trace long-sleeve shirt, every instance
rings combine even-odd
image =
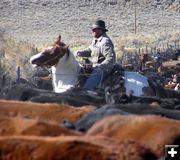
[[[111,72],[116,62],[116,55],[114,50],[114,46],[110,38],[104,33],[102,36],[97,39],[93,39],[93,40],[90,46],[87,48],[83,50],[79,51],[79,56],[86,57],[92,57],[90,58],[93,64],[93,67],[98,67],[108,73]]]

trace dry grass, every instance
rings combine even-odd
[[[101,1],[97,0],[92,1],[88,0],[71,0],[63,2],[55,0],[51,1],[47,0],[39,1],[33,1],[17,0],[15,1],[0,1],[1,10],[0,19],[2,20],[0,24],[0,29],[7,33],[11,34],[19,40],[28,41],[34,44],[41,49],[53,41],[53,38],[57,36],[57,34],[61,34],[64,42],[71,45],[72,51],[74,51],[85,48],[89,45],[91,40],[90,32],[92,24],[97,19],[102,19],[106,21],[106,26],[109,30],[108,34],[113,40],[116,47],[116,52],[118,56],[122,54],[121,49],[123,45],[127,49],[142,48],[147,46],[150,47],[156,47],[166,45],[169,43],[175,44],[180,38],[179,26],[180,10],[179,0],[138,0],[137,9],[137,35],[134,35],[134,30],[135,13],[134,0],[105,0]],[[17,63],[22,60],[17,60]],[[28,52],[23,52],[22,54]]]
[[[32,67],[30,67],[29,58],[32,55],[37,52],[37,48],[33,45],[27,42],[23,41],[18,41],[8,34],[0,33],[0,50],[1,56],[0,63],[1,73],[2,71],[7,72],[5,73],[11,76],[9,77],[15,78],[16,74],[16,70],[17,66],[20,66],[21,68],[21,76],[25,78],[27,78],[27,76],[31,75]]]
[[[126,36],[121,36],[114,38],[112,38],[113,41],[115,46],[115,50],[117,55],[117,58],[120,59],[123,53],[132,53],[139,52],[139,48],[140,50],[144,49],[143,50],[149,49],[147,50],[154,50],[158,48],[159,48],[164,51],[168,49],[169,48],[174,48],[172,49],[179,48],[180,48],[180,32],[178,31],[174,32],[169,33],[165,32],[150,34],[145,34],[147,35],[141,34],[130,34]],[[75,51],[88,47],[89,44],[87,42],[79,41],[77,42],[73,42],[70,47],[72,47],[72,50]]]
[[[26,79],[31,76],[33,69],[29,61],[30,56],[36,53],[43,48],[39,47],[41,46],[36,46],[27,42],[23,41],[19,41],[10,35],[2,33],[0,33],[0,58],[1,56],[0,63],[0,72],[2,73],[4,72],[12,78],[15,79],[16,75],[16,67],[19,66],[21,67],[21,77],[25,78]],[[137,34],[138,35],[130,34],[128,36],[124,36],[118,37],[112,39],[115,45],[115,52],[116,50],[118,60],[121,59],[122,54],[125,53],[132,53],[139,52],[139,49],[144,49],[144,51],[147,47],[149,50],[159,48],[166,50],[170,47],[173,48],[180,48],[180,32],[176,32],[168,33],[162,32],[160,33],[143,35]],[[86,41],[81,40],[68,44],[73,52],[88,47],[89,43]]]
[[[52,41],[53,37],[60,33],[66,43],[89,41],[91,39],[89,34],[92,24],[97,19],[104,19],[109,30],[108,34],[114,38],[116,37],[127,36],[134,33],[134,0],[102,0],[104,1],[96,0],[76,0],[62,1],[54,0],[52,1],[48,0],[38,1],[30,0],[31,1],[20,0],[12,1],[0,1],[1,10],[0,19],[1,19],[0,30],[3,30],[21,40],[29,41],[37,45],[37,44],[43,46]],[[137,8],[137,34],[150,34],[164,32],[179,31],[180,7],[179,0],[137,0],[138,3]]]
[[[174,32],[168,33],[164,32],[151,34],[143,35],[137,34],[139,35],[133,35],[133,34],[126,36],[118,37],[115,39],[114,40],[116,52],[119,58],[120,57],[121,57],[124,52],[133,52],[131,53],[139,52],[139,49],[143,50],[150,49],[148,50],[153,50],[159,48],[164,51],[165,50],[166,50],[169,48],[174,48],[172,49],[179,48],[180,48],[180,32],[176,31],[178,32]]]

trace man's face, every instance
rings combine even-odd
[[[95,28],[97,29],[93,29],[92,32],[92,36],[95,38],[99,38],[102,34],[103,33],[102,29],[101,29]]]

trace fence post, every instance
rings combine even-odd
[[[157,47],[155,45],[153,53],[156,53]]]
[[[175,50],[177,47],[177,41],[174,41]]]
[[[148,54],[148,46],[146,44],[146,50],[145,48],[146,52],[145,50],[146,54]]]
[[[17,66],[16,69],[16,83],[19,84],[20,84],[20,66]]]
[[[153,47],[151,47],[151,55],[153,52]]]
[[[138,52],[139,56],[141,52],[140,53],[140,48],[139,48]]]

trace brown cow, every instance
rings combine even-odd
[[[14,117],[0,117],[0,136],[7,136],[22,135],[26,135],[45,136],[51,136],[70,135],[81,135],[80,133],[70,130],[58,124],[53,122],[49,122],[41,120],[35,119],[29,119]]]
[[[63,160],[104,160],[157,160],[157,158],[154,154],[144,147],[137,143],[132,141],[128,141],[118,142],[112,139],[104,137],[90,136],[62,136],[54,138],[43,138],[35,136],[28,137],[26,136],[15,136],[13,137],[0,137],[0,159],[3,160],[11,159],[16,160],[53,160],[54,159]]]
[[[74,122],[88,112],[96,108],[93,106],[87,106],[75,108],[76,107],[66,105],[64,104],[55,104],[47,103],[43,104],[39,103],[26,102],[14,101],[0,100],[0,116],[19,117],[27,118],[31,118],[34,119],[34,118],[42,120],[54,121],[58,123],[62,123],[65,118],[66,120],[66,118]]]
[[[174,69],[172,70],[179,69],[180,69],[180,64],[179,66],[180,62],[178,61],[167,61],[162,63],[163,70],[167,70]]]
[[[159,62],[152,60],[151,61],[147,61],[145,64],[146,67],[149,68],[154,69],[156,71],[160,72],[161,70],[161,65],[157,63]]]
[[[161,117],[153,115],[143,116],[127,115],[129,116],[122,115],[118,115],[116,116],[110,116],[103,119],[96,123],[88,130],[87,135],[101,135],[113,138],[119,141],[131,139],[137,141],[147,147],[152,149],[156,155],[160,156],[164,156],[165,145],[175,144],[179,143],[180,137],[180,121]]]

